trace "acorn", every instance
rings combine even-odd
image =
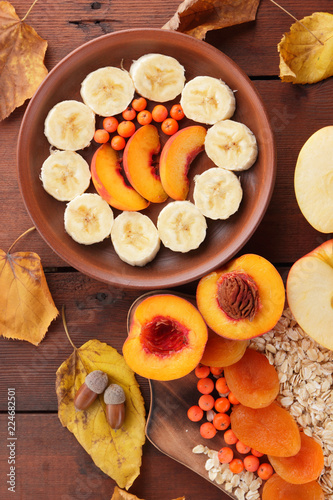
[[[107,386],[108,382],[108,378],[107,374],[100,370],[95,370],[90,373],[86,376],[85,381],[81,386],[77,392],[74,399],[74,404],[77,410],[85,410],[96,400],[97,396],[103,392]]]
[[[118,384],[110,384],[107,388],[104,393],[104,401],[106,405],[106,417],[109,424],[111,428],[116,430],[121,428],[124,422],[125,418],[125,399],[126,399],[124,391]]]

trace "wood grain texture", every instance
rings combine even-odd
[[[0,415],[0,440],[1,444],[0,467],[1,472],[0,491],[0,499],[5,500],[16,498],[23,500],[110,500],[115,485],[114,481],[103,473],[95,466],[90,457],[78,443],[73,435],[62,426],[56,414],[20,414],[16,416],[17,437],[16,444],[16,494],[7,491],[6,476],[9,471],[6,448],[7,438],[7,415]],[[187,494],[190,490],[195,492],[202,491],[204,500],[222,500],[230,498],[222,496],[220,490],[193,472],[164,455],[147,441],[144,445],[141,473],[129,490],[129,492],[147,500],[169,500],[185,495],[187,500],[194,500],[198,497]]]

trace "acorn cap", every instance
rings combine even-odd
[[[87,375],[85,379],[85,383],[90,390],[98,394],[100,394],[104,391],[107,386],[108,382],[108,377],[106,373],[100,370],[96,370],[91,372]]]
[[[106,405],[119,404],[124,403],[126,398],[125,395],[124,390],[119,385],[115,384],[110,384],[107,388],[104,393],[104,401]]]

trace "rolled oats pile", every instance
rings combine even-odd
[[[333,351],[323,348],[306,334],[297,323],[293,317],[288,307],[273,330],[262,336],[252,339],[250,346],[266,354],[271,364],[275,366],[279,376],[280,384],[280,394],[277,398],[281,405],[287,409],[307,435],[312,436],[322,447],[325,460],[324,470],[318,480],[325,494],[325,499],[333,500],[333,390]]]
[[[282,406],[286,408],[295,419],[302,430],[308,435],[314,438],[322,447],[324,455],[324,469],[318,481],[324,492],[326,500],[333,500],[333,372],[333,351],[323,348],[308,336],[297,323],[293,317],[290,310],[286,308],[274,329],[267,333],[251,340],[250,346],[265,354],[277,370],[280,382],[280,393],[277,399]],[[225,490],[239,500],[253,500],[260,499],[259,491],[262,481],[255,473],[244,471],[239,474],[233,474],[230,470],[228,464],[221,464],[218,459],[217,451],[209,449],[207,446],[199,445],[192,450],[195,453],[205,453],[208,457],[205,464],[209,479],[223,486]]]

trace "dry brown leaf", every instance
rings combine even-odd
[[[180,5],[175,14],[163,27],[163,29],[178,31],[192,36],[201,40],[205,38],[207,32],[211,30],[227,27],[251,21],[255,19],[260,0],[184,0]]]
[[[289,33],[284,34],[282,40],[278,45],[278,49],[280,56],[280,78],[285,82],[290,82],[302,84],[313,83],[320,81],[333,75],[333,14],[321,12],[316,12],[311,15],[306,17],[292,25]]]
[[[14,339],[25,340],[37,346],[44,337],[51,322],[58,314],[48,287],[39,256],[35,253],[31,252],[21,252],[11,253],[0,250],[0,334],[5,337]]]
[[[111,499],[112,500],[142,500],[144,499],[139,499],[138,497],[127,492],[117,487],[115,487],[113,495]],[[174,500],[185,500],[185,497],[180,497],[176,499]]]
[[[128,489],[140,473],[142,454],[142,447],[145,441],[145,409],[143,399],[133,371],[127,365],[122,355],[109,345],[96,340],[90,340],[79,348],[74,348],[74,353],[57,369],[56,388],[58,400],[58,415],[62,425],[67,427],[101,470],[115,480],[119,487]],[[110,383],[116,383],[122,387],[126,395],[125,410],[125,420],[123,426],[117,430],[113,430],[107,422],[103,394],[86,410],[76,411],[74,404],[74,398],[77,391],[84,382],[86,375],[95,370],[101,370],[107,374]]]
[[[41,82],[47,74],[47,70],[44,64],[44,58],[47,47],[47,42],[40,37],[34,29],[19,19],[13,6],[8,1],[0,1],[0,121],[7,117],[14,109],[22,105],[26,99],[31,98],[34,93]]]

